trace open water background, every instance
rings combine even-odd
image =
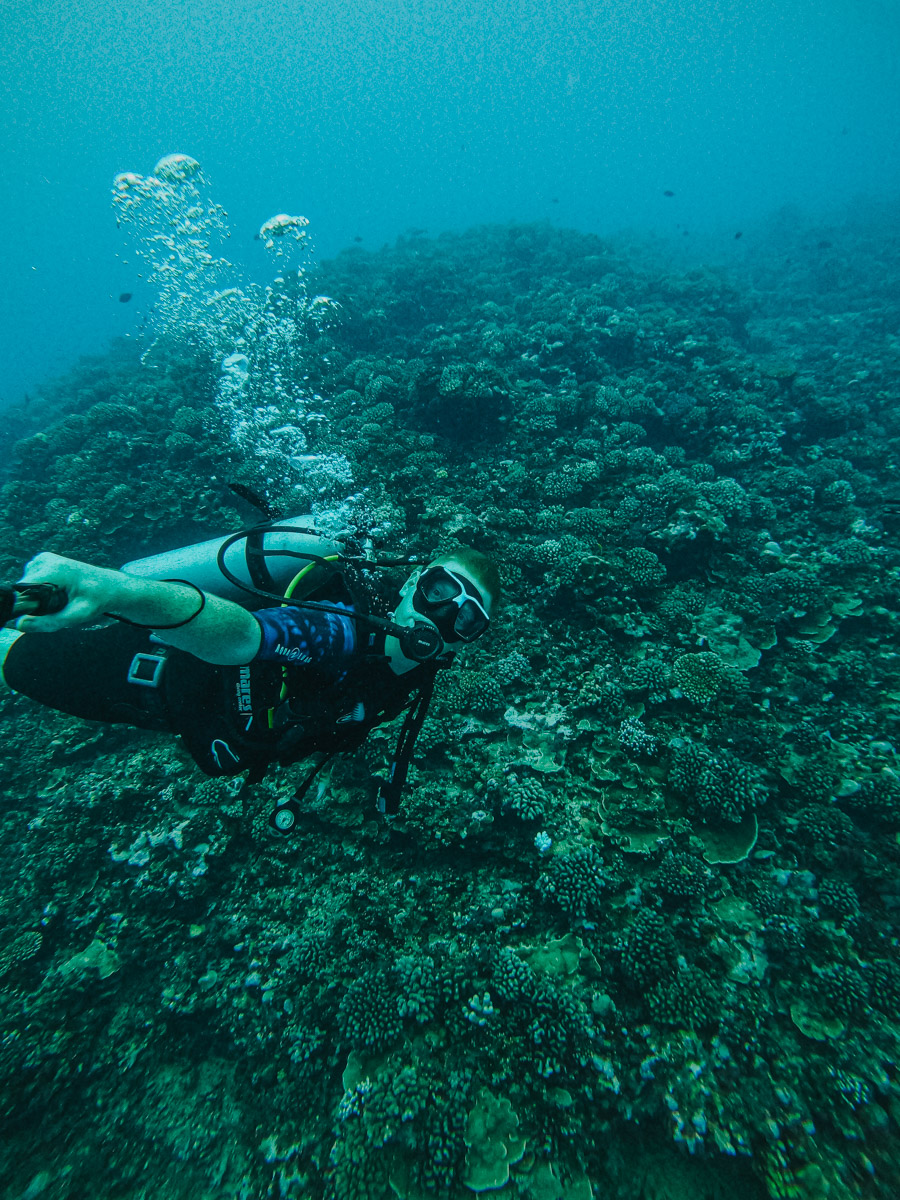
[[[358,237],[371,249],[413,227],[435,233],[483,222],[540,219],[604,234],[627,228],[682,240],[718,261],[753,252],[755,223],[786,203],[816,219],[833,214],[860,194],[884,199],[900,189],[900,71],[900,7],[882,0],[612,0],[608,3],[483,0],[306,0],[208,0],[200,6],[135,0],[128,4],[5,0],[0,8],[0,230],[4,231],[0,295],[0,400],[9,402],[118,335],[135,334],[151,301],[120,239],[109,204],[109,184],[118,170],[149,171],[161,154],[179,150],[198,158],[232,220],[232,259],[261,278],[269,273],[254,231],[276,211],[308,215],[320,256],[329,256]]]

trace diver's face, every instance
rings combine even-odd
[[[407,625],[423,620],[437,627],[446,648],[474,641],[486,631],[490,617],[491,604],[482,587],[460,563],[452,559],[416,571],[401,588],[400,599],[394,618],[397,623]]]

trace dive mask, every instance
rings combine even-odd
[[[417,579],[412,605],[416,611],[434,624],[445,642],[473,642],[485,632],[490,622],[490,618],[478,592],[468,581],[441,565],[428,567]]]

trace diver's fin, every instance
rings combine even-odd
[[[272,505],[247,486],[240,483],[229,482],[227,486],[230,490],[261,512],[270,520],[279,520],[284,515],[277,507]]]

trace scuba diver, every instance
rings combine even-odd
[[[212,777],[247,773],[248,783],[259,781],[271,763],[290,764],[319,753],[320,757],[291,800],[275,809],[269,821],[278,832],[290,832],[299,817],[298,801],[321,768],[336,754],[357,748],[375,726],[406,712],[390,774],[380,785],[376,806],[385,816],[396,814],[415,738],[425,717],[438,669],[451,665],[455,649],[484,635],[500,591],[498,568],[481,552],[463,548],[416,567],[399,590],[386,588],[378,576],[383,568],[413,565],[413,559],[374,559],[293,519],[267,522],[232,535],[109,569],[44,552],[29,561],[19,583],[0,588],[0,678],[9,688],[50,707],[86,719],[178,734],[200,769]]]

